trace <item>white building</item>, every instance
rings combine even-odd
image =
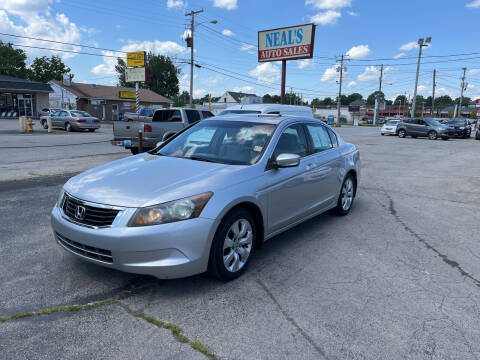
[[[76,109],[77,105],[77,96],[73,93],[61,86],[57,83],[53,81],[49,81],[48,83],[54,92],[49,94],[49,102],[51,108],[72,109]]]
[[[226,91],[215,103],[222,103],[231,105],[242,104],[262,104],[262,97],[255,95],[257,94],[251,94],[238,92]]]

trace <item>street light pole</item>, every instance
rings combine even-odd
[[[194,17],[195,19],[195,14],[199,14],[205,11],[202,9],[194,12],[193,9],[190,13],[186,13],[185,16],[191,16],[191,19],[190,36],[187,40],[187,47],[191,47],[190,66],[190,90],[189,105],[190,109],[192,107],[193,95],[193,78],[194,56],[194,34],[195,22]]]
[[[419,54],[418,58],[416,76],[414,92],[412,102],[412,107],[411,118],[415,117],[416,100],[418,83],[419,74],[421,59],[422,52],[422,48],[425,47],[430,46],[428,45],[431,41],[431,37],[427,37],[426,39],[421,38],[418,40],[419,50]]]

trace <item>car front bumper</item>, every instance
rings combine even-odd
[[[396,128],[383,128],[382,126],[381,131],[382,134],[386,134],[395,135],[396,133]]]
[[[207,269],[211,243],[218,224],[216,220],[203,218],[198,218],[161,225],[141,227],[127,227],[126,223],[136,209],[128,209],[122,214],[118,214],[121,218],[110,227],[96,229],[75,224],[67,220],[62,210],[55,206],[51,215],[51,223],[57,243],[67,251],[85,260],[96,264],[126,272],[150,275],[163,279],[185,277],[205,272]]]

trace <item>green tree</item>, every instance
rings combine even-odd
[[[333,99],[329,97],[325,97],[327,98],[324,98],[322,102],[324,104],[322,105],[330,106],[328,105],[333,105],[334,103]]]
[[[376,91],[374,92],[368,96],[367,101],[367,105],[374,105],[375,103],[375,98],[378,94],[379,99],[379,103],[383,103],[385,100],[385,96],[383,92]]]
[[[347,96],[347,103],[350,104],[355,101],[363,99],[363,96],[359,93],[353,93]]]
[[[472,100],[470,97],[463,97],[462,100],[462,106],[468,106]],[[454,102],[456,103],[454,104],[459,104],[460,100],[460,98],[456,98]]]
[[[121,58],[117,58],[117,63],[115,66],[115,71],[117,72],[118,82],[119,86],[126,87],[135,87],[135,83],[127,83],[125,77],[126,65],[125,61]],[[140,86],[143,87],[145,86]]]
[[[407,102],[407,97],[404,95],[398,95],[395,100],[394,103],[395,105],[399,105],[406,104]]]
[[[0,74],[25,79],[29,77],[30,73],[27,67],[26,62],[27,57],[24,51],[20,49],[14,49],[11,43],[3,43],[0,39]]]
[[[49,58],[45,56],[34,59],[30,69],[31,69],[31,78],[36,81],[43,82],[47,82],[51,80],[56,80],[60,81],[63,79],[63,75],[71,71],[69,67],[65,65],[59,56],[54,55]]]
[[[187,91],[183,91],[182,93],[174,97],[174,102],[173,106],[178,107],[182,107],[189,103],[190,96],[188,92]]]
[[[318,106],[322,105],[322,103],[320,99],[318,98],[314,98],[313,100],[312,98],[311,105],[314,106]]]
[[[272,98],[272,97],[269,93],[265,94],[262,98],[262,102],[266,104],[270,104],[273,103]]]
[[[445,95],[435,99],[435,107],[438,108],[442,108],[446,107],[451,106],[454,104],[452,99],[450,96],[446,95]]]
[[[474,119],[477,120],[478,118],[476,111],[472,111],[470,114],[470,119]]]

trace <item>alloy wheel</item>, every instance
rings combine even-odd
[[[253,241],[253,232],[252,227],[249,221],[245,219],[237,219],[231,226],[226,235],[223,246],[223,261],[226,269],[231,272],[236,272],[243,268],[247,261],[252,249]]]
[[[346,179],[344,184],[342,188],[341,200],[342,208],[344,211],[348,211],[353,201],[353,197],[354,189],[353,181],[350,177]]]

